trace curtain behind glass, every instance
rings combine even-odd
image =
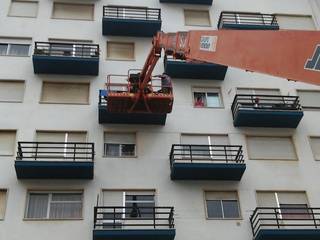
[[[47,216],[48,200],[49,194],[33,193],[29,195],[29,201],[28,205],[27,218],[46,218]]]

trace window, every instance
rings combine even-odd
[[[0,220],[3,220],[5,215],[6,206],[7,198],[7,190],[3,189],[0,189]]]
[[[294,144],[291,137],[268,137],[252,136],[248,136],[247,138],[248,150],[248,154],[250,159],[259,160],[297,160],[297,157],[295,149]]]
[[[0,43],[0,55],[5,56],[29,56],[30,48],[30,44],[20,44],[4,43]]]
[[[136,134],[134,133],[112,133],[106,132],[104,135],[104,156],[111,157],[132,157],[136,156]]]
[[[29,17],[33,18],[37,17],[38,7],[38,3],[37,1],[19,0],[12,0],[11,3],[9,11],[8,16],[17,17]]]
[[[308,209],[308,202],[307,197],[305,192],[284,192],[262,191],[257,191],[257,203],[259,207],[280,208],[279,215],[280,219],[309,219],[310,217]]]
[[[26,213],[25,217],[29,219],[78,219],[82,217],[82,204],[83,194],[80,192],[29,192],[28,195],[28,201],[27,206]]]
[[[134,60],[134,43],[132,43],[126,42],[128,43],[122,42],[107,42],[107,59],[114,60]]]
[[[94,5],[92,4],[79,4],[65,3],[55,2],[53,6],[53,15],[52,17],[56,19],[62,19],[81,20],[93,20],[94,18]]]
[[[277,14],[276,16],[278,24],[281,29],[303,30],[316,30],[315,24],[313,20],[312,16],[297,15],[293,15]]]
[[[304,90],[297,90],[298,95],[300,99],[300,102],[303,108],[315,109],[320,109],[320,91]]]
[[[16,131],[11,131],[1,130],[0,133],[0,156],[10,156],[14,155],[14,151],[16,138]]]
[[[194,103],[194,107],[201,108],[205,107],[214,108],[219,108],[223,106],[222,103],[221,94],[219,89],[209,88],[203,89],[205,88],[194,88],[193,91]]]
[[[23,101],[24,91],[24,81],[2,80],[0,80],[0,102],[21,102]]]
[[[87,134],[86,132],[70,132],[54,131],[56,132],[50,131],[37,131],[36,133],[36,137],[37,141],[42,142],[40,141],[55,142],[86,142]]]
[[[320,137],[310,137],[310,143],[313,155],[315,159],[316,160],[320,160]]]
[[[89,83],[68,83],[48,82],[43,82],[42,88],[41,103],[48,103],[69,104],[89,104]]]
[[[210,19],[209,11],[205,10],[184,10],[185,21],[185,25],[196,26],[211,26]]]
[[[211,192],[205,192],[207,215],[208,218],[217,219],[235,219],[240,218],[240,211],[238,197],[236,192],[213,192],[209,191]]]

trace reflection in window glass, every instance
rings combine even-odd
[[[207,200],[207,210],[208,218],[223,218],[223,216],[221,202],[220,200]]]
[[[6,55],[7,54],[8,44],[0,44],[0,55]]]
[[[30,45],[20,44],[11,44],[9,50],[8,55],[15,56],[28,56],[29,54],[29,49]]]
[[[220,107],[220,103],[219,94],[217,93],[207,93],[207,107]]]
[[[224,214],[224,218],[238,218],[240,217],[239,214],[238,202],[235,200],[222,200],[223,210]]]

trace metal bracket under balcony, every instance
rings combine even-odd
[[[249,13],[251,12],[236,12],[224,11],[222,12],[221,12],[218,24],[218,29],[228,29],[251,30],[279,30],[279,26],[275,15],[273,14]]]
[[[188,4],[193,4],[208,5],[212,5],[213,0],[160,0],[160,3],[171,3]]]
[[[94,219],[93,240],[173,240],[176,234],[174,226],[174,207],[122,207],[110,207],[102,206],[94,208]]]
[[[251,95],[241,94],[235,96],[233,103],[231,108],[233,116],[233,122],[235,127],[262,127],[285,128],[296,128],[298,125],[304,114],[299,103],[299,97],[295,96],[264,95]]]
[[[161,23],[162,25],[161,16],[161,9],[140,7],[116,6],[103,6],[103,25],[102,27],[103,35],[127,36],[140,37],[153,37],[157,32],[161,30]]]
[[[254,240],[320,240],[320,208],[296,207],[293,206],[285,208],[259,207],[255,209],[253,215],[251,215],[250,219]]]
[[[219,80],[224,80],[228,67],[223,65],[208,63],[201,63],[189,62],[178,60],[165,58],[164,63],[164,67],[166,74],[167,74],[174,78],[183,78],[196,79]]]
[[[98,75],[99,71],[99,45],[93,44],[83,44],[75,43],[77,44],[67,43],[41,42],[36,42],[33,57],[33,65],[35,74],[55,74],[78,75]]]
[[[93,161],[94,157],[94,143],[70,142],[18,142],[18,149],[15,164],[16,175],[18,179],[93,179],[94,173],[94,165]]]
[[[174,144],[171,149],[170,156],[171,180],[221,180],[240,181],[246,168],[243,158],[242,146],[228,145],[194,145]]]

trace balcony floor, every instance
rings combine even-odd
[[[222,23],[221,28],[224,29],[231,29],[248,30],[279,30],[279,26],[275,25],[262,25],[246,24],[228,23]]]
[[[173,240],[175,237],[175,229],[142,229],[136,230],[138,229],[122,229],[116,230],[110,229],[112,230],[93,230],[93,240]]]
[[[320,229],[267,229],[261,229],[255,238],[255,240],[319,240],[320,238]]]
[[[49,56],[33,55],[33,65],[35,74],[55,74],[78,75],[92,75],[97,76],[99,72],[99,58],[95,57],[89,58],[76,57],[58,56]]]
[[[108,35],[113,36],[121,36],[144,37],[153,37],[157,32],[161,30],[161,24],[162,24],[161,20],[149,20],[127,19],[120,19],[103,17],[103,35],[108,36]]]
[[[236,181],[240,181],[244,172],[246,167],[245,163],[241,164],[236,163],[232,164],[228,163],[178,163],[174,162],[171,168],[171,179],[174,180],[213,180]]]
[[[296,128],[304,115],[302,111],[283,111],[279,110],[275,111],[250,109],[251,110],[239,109],[236,114],[233,122],[235,127],[262,127],[285,128]]]
[[[37,161],[16,160],[15,165],[16,174],[18,179],[93,179],[94,171],[94,162],[82,162],[76,161],[72,162],[58,161]]]
[[[165,70],[165,72],[169,75],[174,78],[182,78],[197,79],[220,80],[224,80],[227,70],[228,67],[226,66],[216,64],[200,63],[189,63],[167,59],[164,64]]]
[[[163,114],[143,113],[114,113],[108,112],[108,111],[105,107],[101,106],[99,108],[99,123],[101,124],[105,123],[118,124],[136,124],[165,125],[166,121],[166,118],[167,114]]]

